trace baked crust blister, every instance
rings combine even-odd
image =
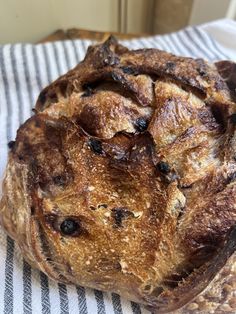
[[[35,115],[26,121],[18,130],[16,140],[9,153],[9,159],[3,186],[3,196],[1,202],[1,224],[18,245],[29,262],[55,280],[83,285],[102,290],[116,292],[129,299],[143,304],[152,311],[158,313],[172,312],[177,313],[234,313],[236,309],[236,231],[236,190],[235,85],[235,66],[232,62],[224,61],[212,65],[201,59],[179,57],[156,49],[143,49],[131,51],[120,45],[111,37],[104,43],[90,47],[83,62],[51,84],[40,93],[35,109]]]

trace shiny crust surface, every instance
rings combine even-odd
[[[236,141],[235,133],[236,117],[235,89],[236,85],[236,68],[234,63],[227,61],[210,64],[201,59],[179,57],[156,49],[128,50],[111,37],[104,43],[89,47],[85,59],[73,69],[45,88],[40,94],[35,107],[35,115],[29,119],[19,128],[15,142],[11,144],[0,206],[0,221],[10,236],[15,239],[28,261],[52,278],[62,282],[79,284],[98,289],[116,292],[129,299],[143,304],[154,313],[235,313],[236,307]]]

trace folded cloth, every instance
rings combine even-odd
[[[0,46],[0,176],[2,178],[7,159],[7,143],[15,138],[17,128],[32,114],[31,110],[41,89],[59,76],[72,68],[83,59],[88,46],[94,42],[88,40],[69,40],[36,45],[28,44],[10,44]],[[89,314],[122,313],[127,314],[150,313],[141,306],[133,302],[128,301],[113,293],[102,292],[78,286],[60,284],[48,279],[46,275],[30,267],[22,257],[18,248],[10,237],[6,236],[0,227],[0,281],[2,285],[0,292],[0,313],[27,313],[42,314],[75,313]],[[132,49],[153,47],[171,52],[177,55],[188,56],[199,58],[204,58],[210,61],[225,59],[235,60],[236,56],[236,22],[228,20],[220,20],[214,22],[198,26],[186,28],[178,32],[160,36],[155,36],[124,41],[123,44]]]

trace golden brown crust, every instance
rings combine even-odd
[[[16,141],[9,154],[9,160],[3,187],[4,194],[1,203],[1,222],[5,229],[17,242],[29,262],[57,280],[117,292],[129,299],[143,303],[151,310],[158,313],[172,312],[179,313],[205,312],[214,313],[233,312],[236,308],[234,279],[235,275],[235,256],[236,188],[235,139],[234,64],[225,63],[209,64],[203,60],[179,57],[154,49],[129,51],[110,38],[106,43],[89,48],[84,61],[42,91],[36,105],[36,114],[22,125],[18,131]]]

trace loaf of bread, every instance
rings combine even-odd
[[[73,69],[45,88],[40,94],[34,110],[35,114],[22,125],[17,132],[16,141],[9,143],[9,158],[3,185],[3,196],[0,204],[0,221],[7,232],[18,244],[25,258],[33,265],[57,281],[78,284],[106,291],[113,291],[129,299],[143,304],[154,313],[236,313],[236,168],[236,91],[236,65],[228,60],[209,65],[205,60],[180,57],[155,49],[128,50],[111,37],[104,43],[89,47],[85,59]]]

